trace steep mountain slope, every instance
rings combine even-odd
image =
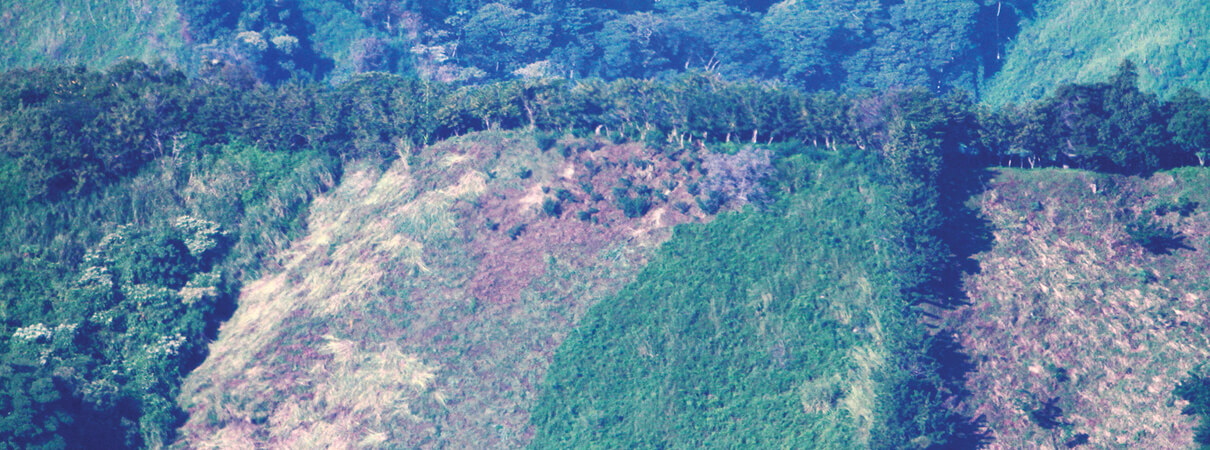
[[[874,376],[888,358],[876,297],[884,293],[873,257],[881,190],[867,178],[834,165],[811,172],[806,191],[768,210],[726,214],[710,225],[680,228],[633,285],[595,306],[558,354],[534,419],[538,427],[537,448],[647,448],[670,442],[683,447],[799,447],[811,444],[826,448],[866,446],[873,420]]]
[[[704,218],[699,212],[668,207],[691,200],[684,182],[698,173],[637,144],[609,145],[589,139],[567,140],[543,153],[529,136],[488,132],[442,143],[384,169],[368,166],[347,171],[339,187],[313,204],[308,234],[282,256],[283,269],[245,287],[236,313],[223,327],[205,363],[192,373],[183,388],[182,403],[191,416],[181,436],[187,446],[255,445],[318,447],[379,444],[448,446],[453,448],[518,447],[529,441],[528,413],[552,353],[587,306],[627,282],[673,224]],[[656,190],[645,214],[626,214],[602,194],[621,178]]]
[[[1210,269],[1208,214],[1210,172],[1200,168],[1187,168],[1146,178],[1111,176],[1068,170],[998,170],[985,192],[972,201],[994,231],[990,249],[975,256],[982,269],[965,280],[970,305],[945,313],[944,326],[950,327],[974,365],[967,387],[973,392],[965,407],[969,414],[985,416],[993,440],[992,449],[1087,443],[1093,447],[1182,448],[1191,445],[1193,420],[1180,414],[1184,402],[1173,396],[1173,388],[1190,369],[1210,358],[1210,343],[1202,330],[1210,321],[1205,275]],[[1176,239],[1153,242],[1149,251],[1133,239],[1146,222],[1168,226],[1178,233]]]
[[[159,59],[174,60],[184,45],[183,27],[174,2],[163,0],[142,0],[126,2],[83,0],[28,1],[16,0],[0,0],[0,42],[5,50],[0,51],[0,70],[32,67],[36,65],[64,65],[81,64],[96,68],[106,68],[123,57],[145,60]]]
[[[537,427],[535,448],[920,448],[967,445],[948,426],[960,427],[961,419],[926,416],[919,404],[935,393],[910,343],[920,339],[912,314],[904,314],[899,276],[911,271],[891,263],[899,251],[891,186],[874,174],[856,149],[846,155],[809,153],[789,159],[784,198],[763,208],[721,215],[712,223],[681,226],[630,286],[596,304],[558,352],[532,419]],[[898,396],[900,370],[912,370],[910,396]],[[918,426],[903,437],[891,437],[902,420]]]
[[[1200,0],[1176,0],[1161,2],[1146,0],[1105,1],[1101,0],[1043,0],[1038,2],[1036,17],[1023,25],[1019,34],[1003,56],[1004,66],[987,84],[982,94],[985,101],[993,105],[1039,99],[1061,84],[1102,80],[1112,75],[1123,59],[1132,59],[1140,67],[1140,84],[1143,89],[1167,97],[1186,87],[1210,93],[1210,32],[1204,24],[1210,23],[1210,4]]]

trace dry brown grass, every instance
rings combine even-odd
[[[669,169],[680,164],[633,144],[562,156],[556,152],[541,153],[522,136],[488,132],[427,148],[414,168],[401,161],[384,171],[371,167],[349,169],[338,187],[313,202],[306,235],[279,257],[282,269],[244,287],[236,314],[223,326],[207,360],[185,381],[181,402],[191,415],[181,434],[184,446],[207,448],[519,447],[529,441],[528,409],[555,350],[576,320],[594,301],[624,285],[675,223],[701,219],[658,206],[660,213],[629,220],[606,201],[569,203],[562,218],[545,217],[538,211],[541,201],[556,189],[572,189],[583,200],[580,182],[599,183],[602,193],[625,171],[628,158],[642,158],[657,161],[637,181],[657,186],[672,176]],[[574,212],[595,206],[602,210],[597,224],[576,220]],[[507,237],[506,228],[525,222],[529,229],[515,241]],[[690,199],[683,186],[668,194],[670,202]],[[519,166],[533,169],[533,176],[523,181],[513,176]],[[614,162],[594,172],[586,168],[586,161]],[[501,225],[494,232],[483,225],[488,218]]]
[[[1170,197],[1182,182],[1164,173],[1149,179],[1113,178],[1113,189],[1105,188],[1107,179],[1076,171],[1002,171],[977,205],[995,230],[994,248],[977,256],[982,270],[966,279],[971,305],[948,313],[946,319],[977,366],[967,381],[973,395],[964,407],[973,416],[985,416],[994,439],[990,448],[1019,449],[1061,445],[1078,433],[1088,433],[1091,447],[1184,448],[1191,444],[1193,419],[1183,415],[1171,391],[1190,368],[1210,357],[1210,346],[1201,331],[1210,321],[1210,308],[1202,300],[1205,284],[1200,281],[1210,269],[1205,223],[1210,217],[1204,210],[1184,219],[1172,213],[1160,219],[1178,226],[1195,250],[1180,250],[1170,255],[1151,255],[1129,241],[1124,223],[1153,198]],[[1031,421],[1025,410],[1051,397],[1059,397],[1066,426],[1046,431]],[[1155,274],[1155,281],[1140,278],[1144,270]],[[1058,367],[1066,370],[1068,381],[1056,376]],[[1087,186],[1100,184],[1096,194]],[[1041,202],[1041,212],[1030,205]]]

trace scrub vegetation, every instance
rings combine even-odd
[[[1197,29],[1206,8],[1183,0],[1166,9],[1145,2],[928,0],[924,1],[270,1],[0,2],[0,182],[0,448],[302,447],[599,448],[779,447],[884,448],[1181,447],[1210,441],[1210,375],[1203,282],[1210,118]]]

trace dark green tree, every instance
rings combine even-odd
[[[1183,89],[1171,100],[1167,103],[1171,116],[1167,125],[1167,130],[1172,136],[1173,142],[1179,149],[1180,154],[1195,157],[1199,164],[1204,166],[1209,155],[1210,149],[1210,101],[1196,92],[1188,89]]]

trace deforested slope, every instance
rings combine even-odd
[[[1210,344],[1203,331],[1210,318],[1205,275],[1210,268],[1208,212],[1210,173],[1201,168],[1186,168],[1145,178],[1113,176],[1070,170],[1000,170],[983,194],[972,201],[994,231],[992,248],[975,256],[982,269],[964,281],[970,304],[947,314],[945,320],[976,367],[969,377],[968,414],[985,416],[994,448],[1025,448],[1039,445],[1144,448],[1189,448],[1194,420],[1181,414],[1184,403],[1172,391],[1191,369],[1210,358]]]
[[[562,139],[543,152],[531,135],[489,132],[447,141],[400,160],[384,170],[369,163],[347,169],[339,187],[313,203],[306,235],[281,256],[283,269],[245,285],[236,314],[225,323],[204,364],[191,373],[183,387],[182,406],[191,414],[180,439],[190,447],[253,445],[289,447],[376,446],[519,447],[529,441],[528,413],[553,351],[586,307],[627,281],[674,224],[708,217],[696,209],[671,207],[692,201],[684,182],[699,173],[639,144],[613,144],[593,139]],[[642,211],[624,211],[614,197],[646,198]]]

